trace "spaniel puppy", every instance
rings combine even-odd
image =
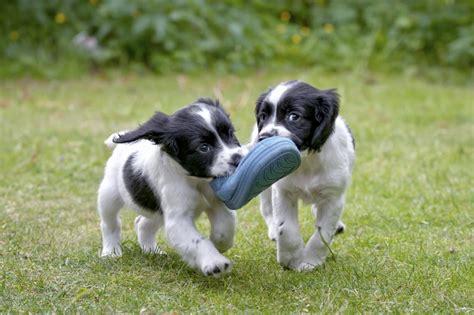
[[[319,90],[309,84],[299,81],[290,81],[281,83],[262,94],[257,100],[256,109],[257,124],[252,136],[253,143],[272,136],[282,136],[291,139],[300,150],[302,158],[301,166],[293,173],[277,182],[260,195],[260,209],[268,227],[268,236],[277,242],[277,261],[284,267],[297,270],[310,270],[324,263],[329,251],[328,247],[336,233],[343,231],[345,227],[340,220],[344,208],[346,191],[350,182],[355,158],[355,143],[349,128],[338,114],[339,110],[339,98],[334,90]],[[311,205],[313,214],[317,217],[314,233],[305,246],[299,230],[298,217],[298,199]]]
[[[208,183],[212,177],[228,175],[234,171],[242,157],[242,149],[234,133],[234,128],[228,116],[218,102],[207,99],[201,99],[169,116],[158,112],[145,123],[134,130],[123,134],[113,134],[104,142],[114,150],[106,165],[105,174],[98,192],[98,206],[103,243],[102,256],[121,256],[119,211],[123,206],[136,210],[139,214],[135,221],[135,227],[141,249],[146,252],[160,252],[155,239],[155,235],[159,228],[163,226],[168,240],[171,245],[190,266],[198,268],[204,275],[220,276],[230,271],[232,263],[220,253],[229,249],[233,244],[236,220],[234,211],[229,210],[214,194]],[[197,231],[193,221],[204,211],[211,222],[211,233],[209,240]]]

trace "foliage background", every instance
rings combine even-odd
[[[282,65],[315,66],[336,70],[384,68],[390,70],[402,70],[432,66],[457,69],[462,72],[471,72],[474,56],[474,29],[473,22],[474,2],[466,0],[383,1],[361,0],[281,0],[277,1],[255,0],[251,1],[237,0],[210,1],[202,0],[134,0],[53,0],[45,1],[14,0],[0,2],[0,26],[4,37],[0,40],[1,76],[29,74],[43,76],[58,76],[110,67],[143,68],[160,73],[173,71],[192,72],[210,68],[235,72]]]

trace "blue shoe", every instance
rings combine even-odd
[[[280,179],[288,175],[297,169],[301,162],[300,152],[292,141],[286,138],[275,136],[263,140],[256,144],[252,150],[244,157],[233,174],[229,176],[216,178],[211,181],[210,185],[215,192],[218,198],[222,200],[228,208],[233,210],[241,208],[256,196]]]

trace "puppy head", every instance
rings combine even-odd
[[[194,103],[180,110],[169,116],[158,112],[148,121],[136,129],[114,139],[114,143],[126,143],[144,139],[149,140],[158,145],[184,168],[190,176],[203,177],[213,177],[229,175],[233,173],[241,159],[243,153],[238,140],[234,134],[234,128],[229,117],[218,102],[208,99],[199,99]]]
[[[337,118],[339,110],[339,100],[338,96],[334,90],[329,90],[321,91],[306,83],[298,81],[288,81],[280,84],[264,93],[258,98],[256,106],[256,112],[258,131],[258,137],[259,141],[275,135],[290,138],[297,146],[300,150],[319,151],[333,131],[336,117]]]

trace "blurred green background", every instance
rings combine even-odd
[[[243,72],[256,69],[289,66],[309,67],[316,66],[332,71],[363,70],[381,70],[411,72],[434,68],[453,70],[471,77],[474,54],[474,28],[473,23],[474,1],[438,0],[411,1],[331,0],[282,0],[276,1],[256,0],[252,1],[236,0],[213,1],[197,0],[44,0],[40,1],[22,0],[0,1],[0,24],[2,31],[0,43],[0,76],[4,78],[27,75],[35,77],[67,77],[114,68],[162,73],[176,72],[187,73],[210,69],[222,72]]]

